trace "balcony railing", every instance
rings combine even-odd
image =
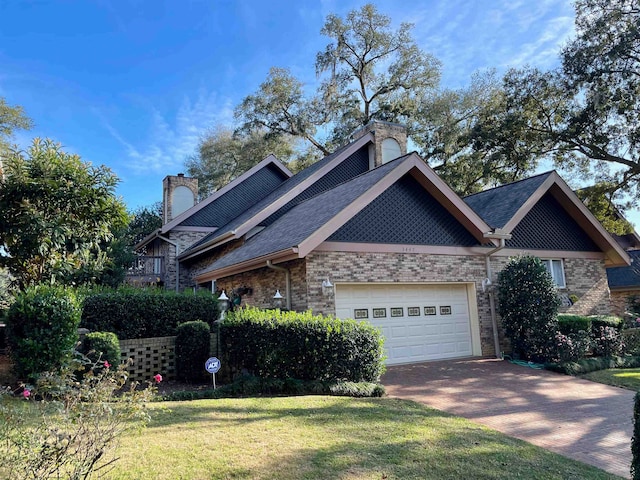
[[[144,285],[153,284],[164,282],[165,278],[165,268],[164,257],[160,256],[138,256],[135,261],[133,266],[129,268],[126,274],[126,279],[127,283]]]

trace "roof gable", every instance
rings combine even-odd
[[[230,200],[234,199],[244,203],[253,198],[255,203],[257,197],[262,198],[283,182],[293,175],[274,155],[269,155],[256,165],[205,199],[161,227],[161,233],[165,233],[179,226],[218,227],[215,212],[228,205]],[[215,225],[207,225],[208,221]]]
[[[222,227],[217,231],[208,235],[185,251],[180,257],[182,259],[191,258],[232,239],[239,238],[256,226],[261,224],[268,218],[297,197],[306,190],[312,187],[317,183],[321,184],[324,177],[333,178],[331,172],[353,156],[358,154],[361,149],[366,149],[368,144],[372,141],[373,135],[369,133],[322,159],[288,179],[268,195]],[[353,168],[351,173],[357,172],[358,168]],[[329,188],[335,184],[324,187]],[[349,178],[345,177],[341,182]],[[295,200],[292,205],[296,204]]]
[[[476,240],[481,240],[489,228],[422,160],[415,152],[379,167],[297,205],[255,236],[246,241],[244,245],[222,257],[212,264],[209,270],[198,277],[197,281],[203,281],[261,266],[268,259],[282,258],[287,259],[304,257],[378,198],[408,173],[421,188],[428,191],[431,198],[441,204],[448,210],[458,213],[467,223],[467,227]]]
[[[256,172],[233,188],[219,196],[178,224],[177,227],[187,226],[218,227],[225,225],[273,191],[288,178],[282,171],[270,163]]]
[[[345,242],[397,244],[463,246],[476,246],[480,244],[458,220],[448,211],[411,175],[407,174],[390,187],[327,239],[328,241]]]
[[[604,228],[559,175],[554,170],[531,178],[485,191],[465,198],[465,202],[495,228],[499,228],[505,233],[514,233],[516,228],[545,195],[550,194],[557,200],[558,204],[564,211],[605,255],[605,266],[621,266],[629,264],[629,257],[620,246]],[[542,221],[541,225],[548,229],[550,227]],[[552,250],[551,245],[541,249]]]
[[[546,193],[528,212],[512,231],[512,239],[506,241],[506,247],[513,248],[572,251],[597,252],[601,250],[589,236],[567,212],[551,193]]]

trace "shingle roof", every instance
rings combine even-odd
[[[297,246],[385,176],[408,156],[404,156],[366,173],[297,205],[259,233],[251,238],[242,246],[232,251],[212,264],[208,271],[216,270],[256,258]]]
[[[268,195],[261,200],[227,223],[223,225],[215,232],[211,233],[189,247],[183,254],[187,254],[202,245],[220,236],[233,231],[264,209],[292,190],[313,174],[344,152],[352,144],[348,144],[338,150],[332,154],[325,157],[287,180],[280,185]]]
[[[465,197],[464,200],[487,224],[494,228],[500,228],[504,227],[526,201],[553,172],[547,172],[526,179],[497,187]]]
[[[611,288],[640,288],[640,250],[633,250],[631,251],[627,251],[632,261],[631,266],[621,267],[606,268],[609,286]]]

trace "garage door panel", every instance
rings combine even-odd
[[[430,360],[468,356],[472,354],[469,308],[465,285],[383,284],[362,284],[358,285],[338,284],[336,288],[336,315],[340,318],[354,318],[356,310],[366,309],[368,318],[364,319],[380,329],[385,339],[385,347],[387,355],[387,364],[416,362]],[[376,313],[379,318],[373,318],[374,314],[373,309],[385,309]],[[396,309],[395,314],[400,316],[391,316],[392,309]],[[409,316],[410,311],[415,315]]]

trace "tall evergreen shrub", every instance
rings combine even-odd
[[[498,290],[498,310],[506,336],[510,339],[512,348],[514,354],[526,359],[536,361],[546,361],[550,359],[556,332],[558,328],[557,313],[560,303],[556,287],[550,275],[539,258],[530,256],[523,256],[512,258],[498,276],[499,285]]]
[[[176,374],[179,379],[189,382],[195,382],[203,379],[207,376],[204,366],[206,361],[209,357],[210,351],[210,328],[208,324],[202,321],[191,321],[178,326],[175,343]]]
[[[41,285],[29,288],[17,296],[7,315],[7,340],[15,372],[22,380],[34,380],[42,372],[59,370],[71,359],[74,348],[78,340],[77,330],[81,315],[80,303],[72,290],[68,288]]]

